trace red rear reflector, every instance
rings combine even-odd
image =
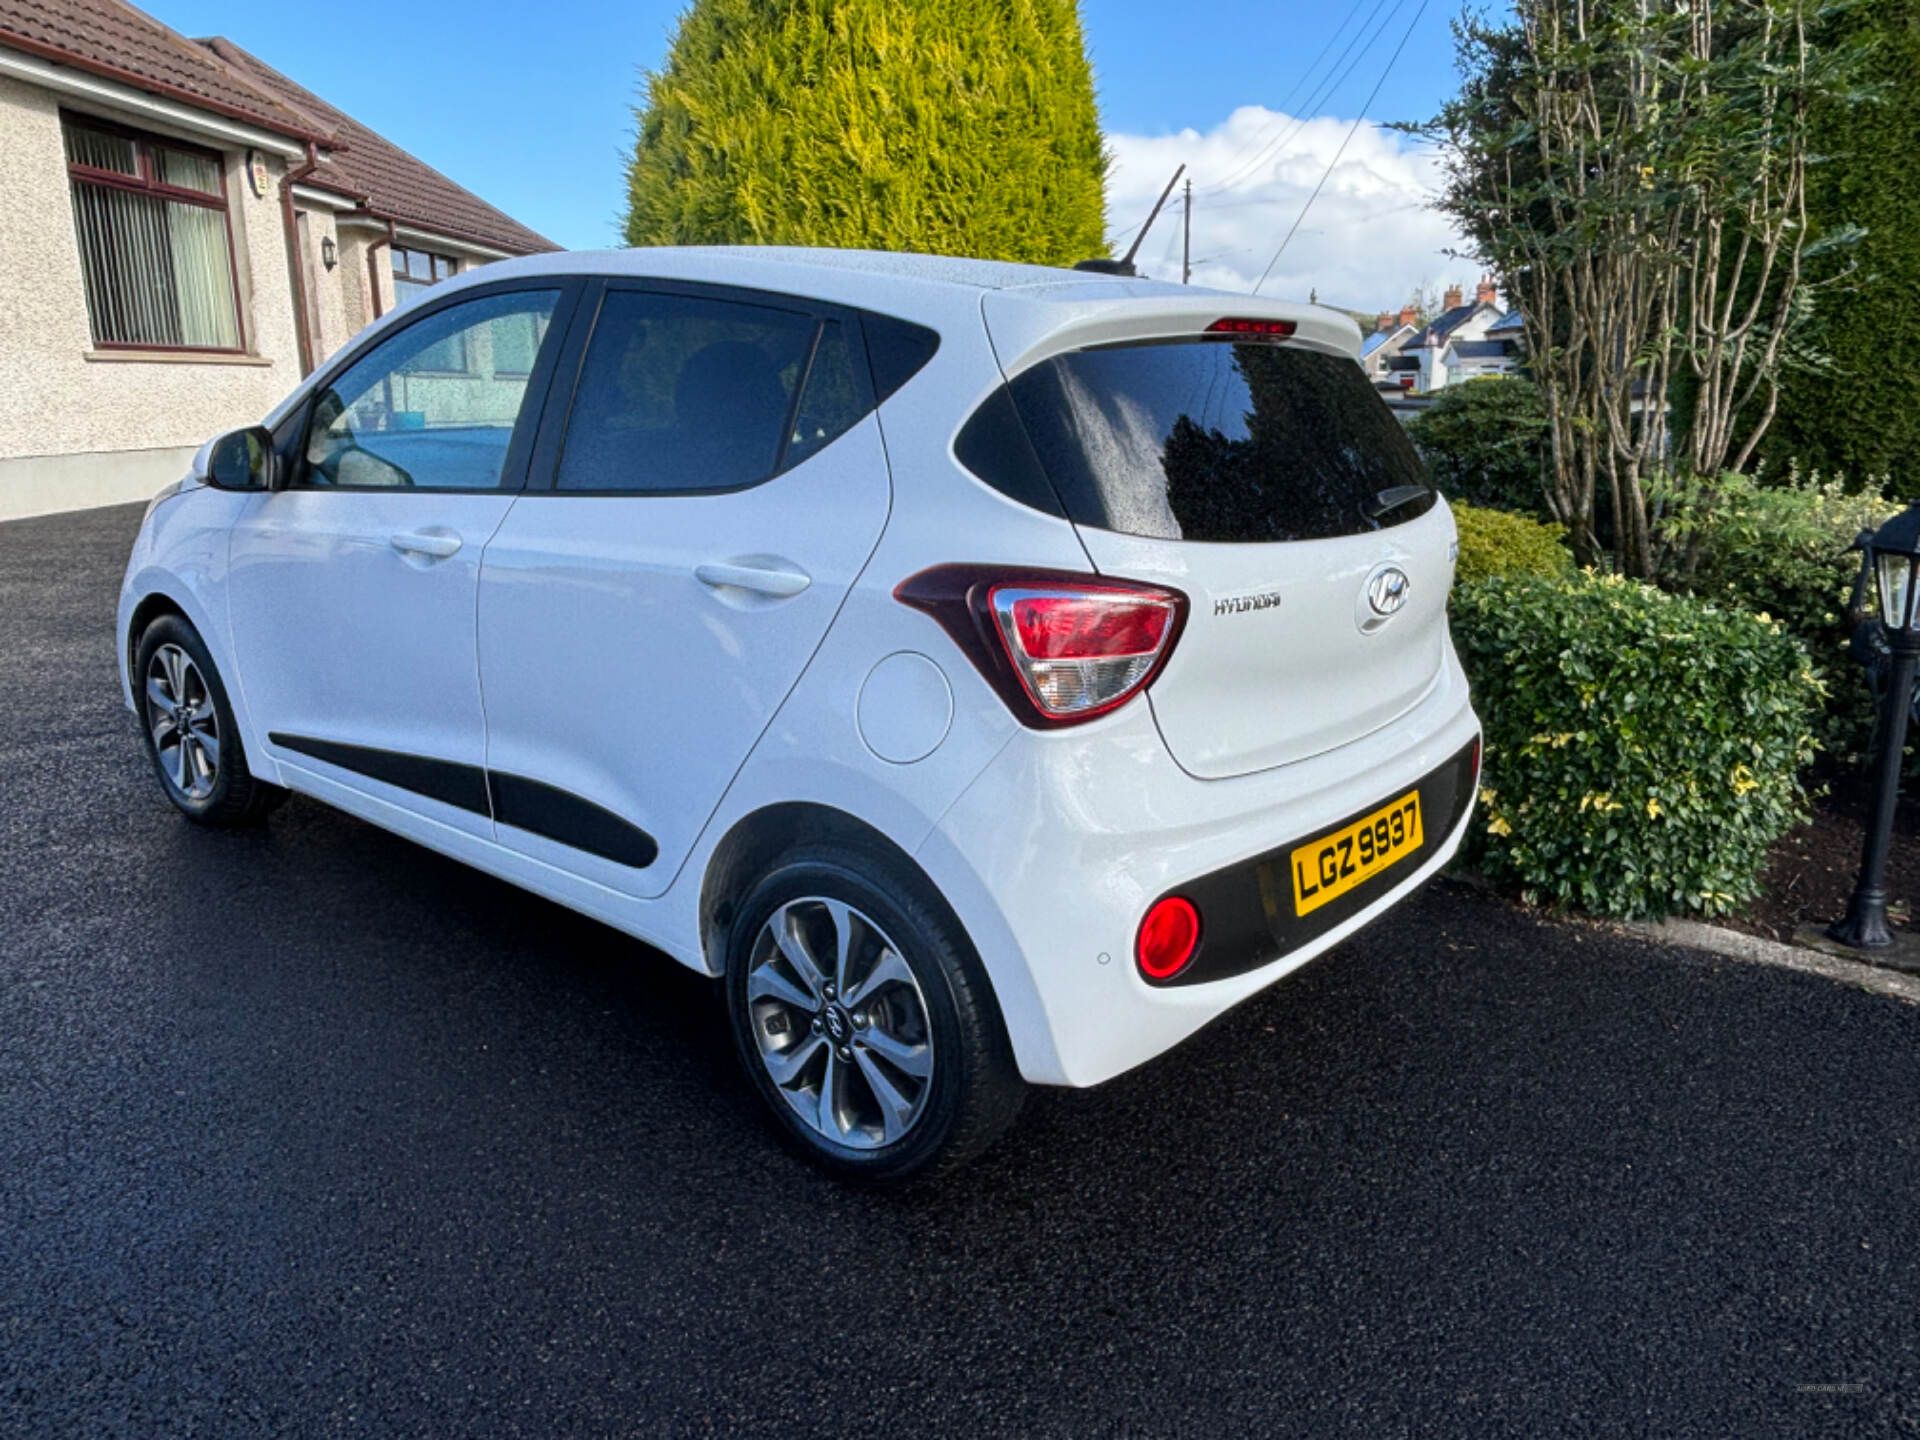
[[[1295,321],[1285,320],[1242,318],[1222,318],[1209,325],[1206,333],[1223,333],[1242,334],[1282,338],[1294,335],[1297,327]]]
[[[1172,620],[1173,608],[1162,600],[1132,600],[1122,596],[1089,596],[1057,593],[1016,599],[1011,607],[1014,624],[1026,655],[1034,659],[1090,659],[1153,654],[1158,649]]]
[[[1141,924],[1136,943],[1136,958],[1140,970],[1151,980],[1164,981],[1172,978],[1188,964],[1197,949],[1200,933],[1200,923],[1197,911],[1191,902],[1180,896],[1169,896],[1158,901],[1150,908]]]

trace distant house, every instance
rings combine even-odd
[[[190,40],[119,0],[0,0],[0,166],[8,183],[0,234],[0,518],[142,498],[181,474],[198,444],[218,431],[254,421],[367,322],[438,280],[492,260],[556,247],[226,39]]]
[[[1397,314],[1381,311],[1376,320],[1375,329],[1363,340],[1360,355],[1362,367],[1377,388],[1401,387],[1391,365],[1407,345],[1418,336],[1417,311],[1410,303]]]
[[[1433,392],[1457,381],[1488,373],[1489,353],[1477,347],[1486,340],[1492,327],[1503,318],[1495,285],[1490,278],[1482,278],[1473,303],[1464,303],[1461,289],[1454,285],[1444,295],[1442,312],[1422,327],[1418,336],[1401,349],[1396,375],[1411,378],[1410,388],[1419,393]]]

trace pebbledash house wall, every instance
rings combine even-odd
[[[147,116],[88,106],[26,81],[0,75],[0,313],[0,520],[145,499],[185,473],[197,448],[212,435],[261,420],[302,378],[279,190],[290,161],[262,150],[269,182],[257,197],[246,173],[247,148]],[[220,355],[103,350],[93,345],[70,194],[61,116],[63,108],[218,150],[222,157],[246,354]],[[296,182],[316,364],[338,350],[364,325],[396,304],[388,252],[375,247],[380,304],[369,304],[369,249],[387,241],[386,224],[346,213],[351,201],[306,191]],[[401,227],[399,244],[451,255],[463,271],[500,254]],[[337,264],[329,271],[320,259],[324,238],[336,243]]]
[[[277,187],[283,168],[279,157],[266,157],[273,181],[264,197],[255,197],[243,172],[244,152],[222,149],[246,353],[240,356],[168,355],[97,350],[92,341],[68,180],[59,95],[0,76],[0,308],[0,519],[146,498],[183,473],[197,447],[212,434],[259,419],[300,379]],[[205,145],[206,140],[183,131],[177,137]]]

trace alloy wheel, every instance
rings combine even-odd
[[[219,775],[220,744],[218,720],[211,692],[191,656],[182,647],[171,643],[161,645],[150,658],[145,679],[145,712],[160,768],[170,784],[188,801],[204,801],[212,795]]]
[[[786,1103],[812,1131],[839,1146],[875,1150],[902,1139],[921,1116],[931,1090],[934,1054],[926,1002],[916,978],[892,940],[871,917],[839,900],[804,896],[775,909],[756,938],[747,975],[747,1000],[760,1060]]]

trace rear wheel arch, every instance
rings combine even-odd
[[[921,878],[931,896],[951,915],[951,910],[932,881],[906,851],[877,828],[844,811],[816,802],[778,802],[761,807],[736,821],[714,849],[705,866],[700,890],[699,917],[702,953],[711,974],[724,971],[729,932],[739,898],[784,853],[802,846],[828,843],[883,852]],[[964,931],[956,915],[952,922]]]

